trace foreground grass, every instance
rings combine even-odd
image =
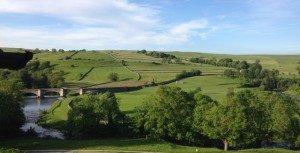
[[[215,148],[206,148],[191,146],[187,146],[179,145],[163,141],[159,141],[142,139],[110,139],[88,140],[72,140],[38,139],[30,139],[20,138],[18,139],[0,140],[0,146],[8,148],[17,148],[23,150],[45,150],[49,149],[54,150],[114,150],[118,151],[122,150],[123,151],[151,151],[160,152],[181,153],[210,152],[223,152],[222,150]],[[297,151],[282,149],[246,149],[248,150],[232,151],[228,152],[249,152],[258,153],[262,152],[263,153],[293,153]]]
[[[111,150],[134,151],[146,151],[169,152],[179,152],[177,153],[186,152],[196,152],[196,148],[201,152],[221,152],[221,150],[214,148],[203,148],[186,146],[178,145],[170,143],[163,141],[158,141],[142,139],[113,139],[91,140],[59,140],[35,139],[12,139],[10,140],[0,141],[0,146],[10,148],[17,148],[23,150],[33,150],[31,149],[40,150],[55,149],[60,150],[58,149],[69,150]]]

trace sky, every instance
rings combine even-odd
[[[190,51],[206,53],[239,54],[300,54],[300,0],[0,0],[0,47],[34,48],[47,49],[55,48],[60,49],[76,49],[99,50],[114,49],[139,50],[144,49],[148,50],[169,51]]]

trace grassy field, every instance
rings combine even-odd
[[[108,75],[112,72],[118,72],[120,80],[129,80],[136,79],[137,76],[133,73],[124,68],[120,62],[116,61],[110,57],[107,53],[103,52],[80,52],[75,55],[69,60],[65,60],[65,57],[72,55],[74,53],[68,52],[62,53],[42,53],[34,55],[34,60],[46,61],[50,61],[54,66],[54,71],[58,71],[62,70],[66,72],[65,78],[66,78],[67,86],[72,87],[85,86],[89,86],[102,83],[109,82]],[[83,79],[79,81],[82,75],[89,71],[93,67],[95,68],[89,73]]]
[[[33,60],[50,61],[54,67],[54,71],[65,71],[66,86],[71,87],[84,87],[88,86],[97,87],[121,87],[142,85],[153,81],[157,83],[173,79],[179,73],[184,70],[198,69],[202,71],[204,76],[193,77],[184,79],[178,82],[173,82],[167,86],[179,86],[186,91],[190,91],[200,87],[202,88],[202,93],[211,96],[214,100],[223,101],[229,88],[234,88],[235,92],[244,89],[239,87],[239,80],[226,78],[220,75],[227,68],[223,67],[216,67],[211,65],[203,64],[189,63],[188,59],[192,57],[222,58],[229,57],[238,60],[246,60],[253,63],[258,58],[265,68],[273,69],[279,69],[282,76],[291,77],[297,74],[296,68],[300,59],[300,55],[295,56],[285,55],[227,55],[211,54],[193,53],[171,52],[173,54],[184,59],[184,64],[162,64],[161,59],[151,57],[131,51],[102,51],[100,52],[80,52],[76,54],[70,59],[66,61],[66,58],[74,54],[73,52],[55,53],[43,53],[35,54]],[[183,146],[161,141],[157,141],[141,139],[119,139],[97,140],[69,140],[25,139],[20,138],[10,140],[0,141],[0,146],[7,147],[12,147],[22,149],[92,149],[115,150],[159,151],[164,152],[196,152],[196,148],[200,152],[223,152],[215,148],[203,148]],[[142,104],[145,98],[154,94],[158,87],[146,87],[140,90],[128,92],[116,93],[119,103],[121,111],[127,114],[134,114],[134,109]],[[68,105],[71,99],[57,100],[53,105],[48,114],[44,116],[44,122],[40,122],[40,124],[60,129],[65,125],[67,119]],[[293,152],[293,151],[277,149],[253,149],[249,150],[242,150],[238,152]],[[110,82],[107,76],[112,72],[117,72],[121,81],[115,82]],[[92,67],[93,69],[81,80],[79,80],[83,74],[87,73]],[[122,60],[126,61],[128,69],[123,66],[121,62]],[[4,51],[19,51],[10,48]],[[141,78],[139,81],[137,73],[141,74]]]
[[[232,87],[233,88],[237,91],[244,89],[242,88],[237,87],[239,86],[238,80],[226,78],[218,76],[200,76],[198,77],[193,77],[185,79],[177,83],[173,83],[168,85],[171,86],[177,86],[187,91],[195,90],[198,86],[202,88],[202,93],[210,96],[214,99],[220,101],[222,101],[226,96],[227,90]],[[121,93],[116,93],[117,98],[119,98],[121,110],[131,112],[133,111],[135,107],[140,106],[145,98],[150,95],[155,93],[157,87],[149,87],[138,91],[127,92]]]
[[[202,93],[211,96],[214,100],[222,101],[226,96],[228,88],[233,88],[237,91],[244,89],[238,87],[239,85],[237,80],[233,79],[225,78],[217,76],[201,76],[197,77],[188,78],[183,80],[178,83],[173,83],[168,86],[177,86],[181,88],[186,91],[190,91],[194,90],[198,87],[202,87]],[[141,106],[145,98],[154,94],[158,87],[147,87],[143,89],[136,91],[128,92],[116,93],[116,97],[118,98],[121,111],[129,115],[133,113],[135,108]],[[45,121],[48,123],[42,123],[42,125],[61,128],[65,123],[67,119],[68,105],[71,100],[70,98],[63,100],[59,100],[55,102],[49,112],[45,117]]]
[[[13,148],[18,148],[22,150],[33,150],[31,149],[40,150],[52,149],[75,150],[108,150],[117,152],[126,151],[149,151],[156,152],[179,153],[190,153],[201,152],[201,153],[205,152],[209,153],[214,152],[214,153],[223,152],[223,151],[217,148],[205,148],[190,146],[184,146],[166,142],[164,141],[160,141],[141,139],[117,139],[83,140],[58,140],[36,139],[24,139],[21,138],[17,139],[13,139],[2,141],[0,139],[0,146],[4,147]],[[230,152],[260,153],[296,153],[297,151],[288,150],[284,149],[246,149],[248,150],[231,151],[227,151]]]
[[[162,59],[152,57],[137,53],[136,51],[89,51],[87,52],[80,52],[76,54],[69,60],[65,60],[66,57],[71,56],[75,52],[39,53],[34,55],[34,60],[49,61],[54,65],[55,71],[59,71],[62,70],[66,72],[65,79],[66,77],[67,87],[79,87],[92,86],[97,87],[114,86],[134,86],[148,83],[153,81],[157,83],[169,80],[175,78],[175,76],[183,70],[200,69],[204,75],[217,74],[222,74],[224,70],[229,68],[212,66],[213,65],[190,63],[189,58],[195,57],[216,58],[218,59],[227,57],[236,60],[246,60],[253,63],[257,59],[259,59],[264,67],[270,69],[278,69],[283,77],[290,77],[299,76],[296,68],[299,64],[300,60],[300,55],[236,55],[212,54],[189,52],[168,52],[183,59],[183,64],[161,64]],[[121,83],[109,83],[108,75],[112,72],[115,72],[119,74]],[[4,48],[5,51],[18,51],[21,49],[15,48]],[[93,67],[95,68],[81,80],[79,81],[82,75],[89,71]],[[123,67],[121,62],[122,60],[126,61],[126,64],[129,70]],[[138,82],[138,76],[136,73],[140,74],[141,78]]]
[[[283,75],[290,76],[297,75],[298,73],[296,69],[297,66],[300,65],[300,55],[238,55],[218,54],[199,53],[193,52],[169,52],[174,55],[185,59],[189,59],[193,57],[215,58],[219,59],[222,58],[231,58],[235,60],[245,60],[249,62],[253,62],[257,59],[259,59],[264,68],[273,69],[278,69],[281,73]]]

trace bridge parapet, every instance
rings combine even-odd
[[[41,89],[24,89],[20,91],[24,93],[29,93],[34,94],[39,98],[43,98],[46,93],[50,92],[54,92],[58,93],[60,97],[65,97],[67,92],[65,91],[68,91],[64,88],[45,88]]]

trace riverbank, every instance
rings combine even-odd
[[[43,111],[47,111],[51,106],[57,99],[57,97],[51,97],[42,99],[32,98],[25,98],[25,102],[24,104],[25,106],[23,110],[26,120],[24,125],[21,128],[21,130],[25,132],[29,130],[34,130],[38,137],[51,137],[60,139],[64,139],[64,138],[63,134],[59,131],[58,130],[50,129],[43,127],[37,124],[37,123],[40,118],[40,112]]]

